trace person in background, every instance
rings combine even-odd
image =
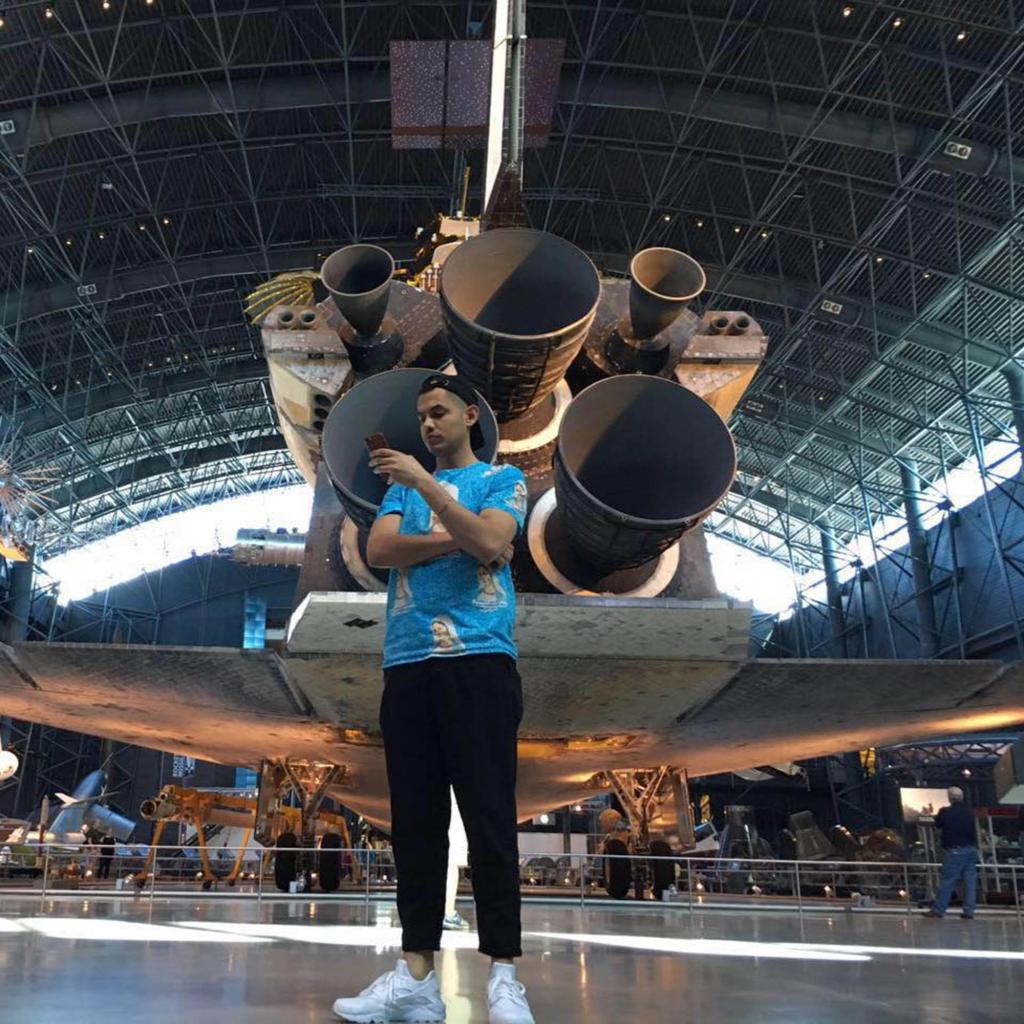
[[[940,830],[943,852],[943,869],[938,893],[932,908],[925,914],[926,918],[941,919],[945,914],[957,882],[963,880],[963,919],[973,919],[976,907],[977,871],[978,854],[974,816],[964,803],[964,793],[959,787],[953,787],[948,790],[949,805],[941,808],[935,818],[935,826]]]
[[[115,851],[115,841],[114,837],[110,835],[106,835],[99,842],[100,850],[98,860],[98,868],[97,877],[100,881],[109,879],[112,862]]]

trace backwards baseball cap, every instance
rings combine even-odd
[[[475,406],[480,410],[482,406],[482,399],[472,386],[457,376],[438,373],[429,376],[424,380],[419,390],[419,396],[433,389],[443,389],[455,395],[467,406]],[[485,440],[479,420],[470,429],[470,440],[472,449],[476,450],[484,447]]]

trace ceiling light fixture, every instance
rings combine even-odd
[[[904,24],[904,18],[897,16],[892,23],[892,28],[901,28]]]
[[[852,5],[844,5],[841,12],[843,17],[846,18],[850,17],[853,13],[854,9]]]
[[[880,264],[884,261],[884,257],[880,256],[876,256],[875,259],[876,264]]]
[[[962,42],[966,40],[968,36],[968,32],[966,30],[962,29],[957,32],[956,37],[956,42]]]
[[[54,11],[50,8],[46,8],[44,12],[45,19],[52,19],[54,16]]]

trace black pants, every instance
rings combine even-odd
[[[468,655],[454,658],[435,658],[386,670],[380,718],[385,746],[392,815],[392,838],[398,876],[398,908],[403,928],[402,948],[406,951],[439,950],[443,923],[450,812],[449,786],[453,787],[467,834],[481,953],[498,958],[520,957],[520,901],[515,791],[517,760],[516,735],[522,715],[522,688],[514,660],[504,655]]]
[[[98,859],[99,861],[97,876],[99,880],[109,879],[110,872],[113,856],[101,852]]]

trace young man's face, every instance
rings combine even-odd
[[[421,435],[427,447],[435,457],[451,456],[469,444],[469,429],[478,421],[478,407],[465,405],[459,397],[442,388],[435,388],[419,396],[417,404]]]

